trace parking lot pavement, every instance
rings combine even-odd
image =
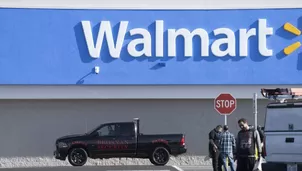
[[[9,171],[131,171],[129,170],[136,171],[211,171],[213,170],[209,167],[195,166],[179,166],[181,167],[173,166],[155,166],[151,165],[145,166],[146,165],[142,166],[132,165],[134,166],[94,166],[74,167],[45,167],[25,168],[5,168],[2,170]]]
[[[210,166],[180,166],[180,169],[177,170],[181,171],[213,171],[212,167]]]

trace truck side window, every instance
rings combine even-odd
[[[132,123],[122,123],[124,124],[120,124],[120,130],[119,128],[120,136],[135,136],[134,128],[134,124]]]
[[[102,127],[97,131],[99,137],[100,136],[115,136],[115,131],[116,131],[115,127],[116,128],[114,124],[109,124],[111,125],[106,125]]]

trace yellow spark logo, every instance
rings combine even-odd
[[[284,29],[285,30],[297,36],[301,35],[301,31],[296,27],[289,23],[285,23],[283,27]],[[298,41],[290,45],[283,49],[284,53],[284,54],[288,55],[295,51],[296,50],[301,46],[301,42]]]

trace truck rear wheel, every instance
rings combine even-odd
[[[87,151],[86,153],[85,149],[81,148],[74,148],[72,149],[71,149],[68,155],[68,159],[69,163],[73,166],[82,166],[86,164],[88,158]]]
[[[158,166],[162,166],[166,165],[169,161],[170,157],[169,151],[164,147],[160,146],[161,147],[156,147],[151,154],[150,153],[149,159],[151,163]]]

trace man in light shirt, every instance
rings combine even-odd
[[[233,134],[229,132],[228,126],[226,124],[223,128],[224,132],[221,135],[220,142],[220,146],[219,152],[220,150],[220,156],[222,160],[224,171],[227,171],[228,169],[228,165],[230,164],[231,171],[235,171],[234,162],[234,156],[233,154],[235,150],[236,146],[235,138]]]

